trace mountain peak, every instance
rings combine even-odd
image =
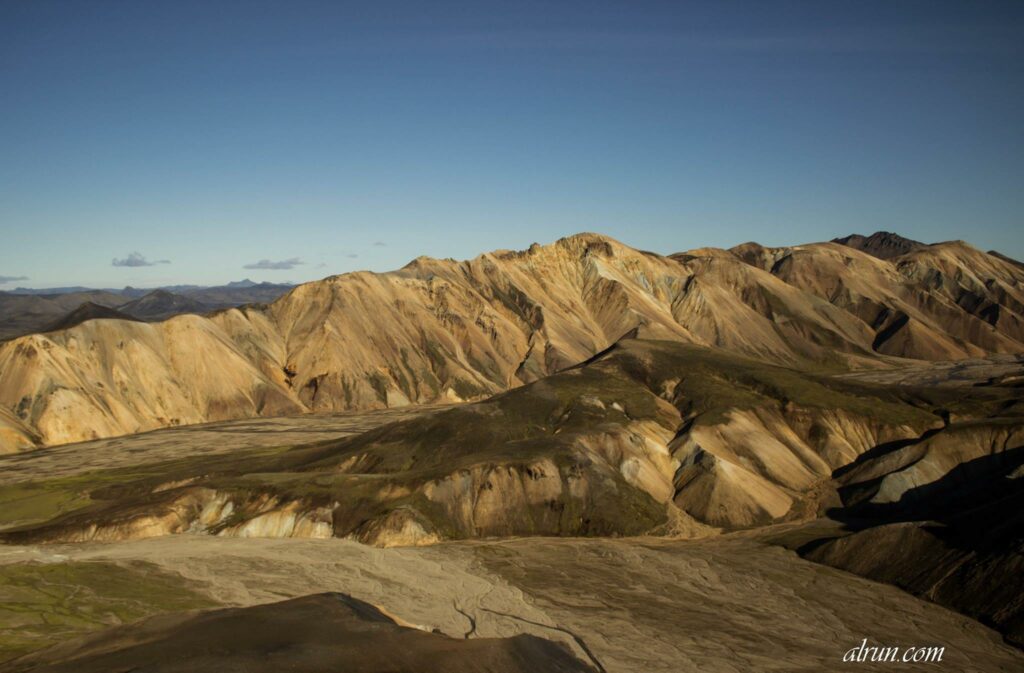
[[[605,244],[622,245],[620,242],[609,236],[603,234],[592,232],[581,232],[561,238],[554,245],[565,244]]]
[[[615,255],[617,248],[622,249],[624,245],[610,237],[600,234],[589,232],[583,232],[562,238],[555,242],[553,247],[565,249],[581,256],[585,256],[596,253],[605,257],[611,257]]]
[[[832,242],[847,246],[861,251],[878,258],[888,260],[925,247],[927,244],[901,236],[893,232],[879,231],[867,236],[852,234],[845,237],[832,239]]]

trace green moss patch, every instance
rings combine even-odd
[[[4,661],[98,629],[131,622],[156,614],[212,607],[217,604],[206,596],[188,587],[182,578],[159,570],[154,565],[138,562],[126,565],[98,562],[71,562],[67,563],[19,563],[0,566],[0,661]]]

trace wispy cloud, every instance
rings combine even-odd
[[[381,241],[377,241],[373,243],[373,246],[378,247],[386,247],[386,243]]]
[[[275,261],[264,259],[254,263],[244,265],[244,269],[273,270],[287,270],[292,269],[296,266],[304,264],[301,258],[296,257],[283,260]]]
[[[28,280],[28,276],[8,276],[0,275],[0,284],[18,281],[23,281]]]
[[[115,258],[112,261],[112,266],[117,267],[144,267],[153,266],[161,264],[170,264],[170,260],[165,259],[152,261],[147,260],[143,255],[138,252],[132,252],[126,257],[121,259]]]
[[[359,257],[359,255],[355,253],[350,253],[345,256],[348,258],[354,259]]]

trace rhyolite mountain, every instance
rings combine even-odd
[[[272,303],[222,310],[206,316],[184,315],[150,324],[118,320],[90,320],[66,330],[26,336],[0,344],[0,450],[12,451],[181,424],[245,417],[480,399],[550,375],[599,353],[626,335],[691,344],[789,366],[834,370],[891,367],[907,359],[945,360],[1024,351],[1024,268],[956,241],[931,245],[885,260],[835,242],[772,249],[749,243],[729,250],[705,248],[668,256],[636,250],[601,235],[581,234],[523,251],[495,251],[464,262],[419,258],[396,272],[353,272],[298,286]]]

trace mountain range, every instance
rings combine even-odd
[[[178,285],[152,289],[142,289],[127,287],[120,289],[94,289],[83,287],[40,289],[17,288],[6,292],[0,291],[0,340],[9,339],[26,334],[66,329],[86,320],[100,317],[145,320],[160,320],[184,313],[207,313],[219,309],[251,303],[271,302],[294,286],[288,284],[258,283],[246,279],[221,286]],[[102,309],[117,309],[118,313],[111,313]]]
[[[911,251],[887,259],[835,242],[774,248],[748,243],[729,249],[704,248],[665,256],[634,249],[598,234],[581,234],[521,251],[495,251],[464,262],[419,257],[396,272],[356,272],[297,286],[269,304],[224,309],[205,315],[186,314],[153,323],[101,318],[43,334],[26,335],[0,344],[0,449],[10,451],[212,420],[479,399],[543,378],[598,354],[625,335],[697,345],[777,364],[830,371],[895,367],[909,360],[947,360],[1021,352],[1024,347],[1024,268],[959,241],[913,246]],[[117,308],[129,315],[133,303],[148,318],[177,310],[173,298],[161,293]]]

